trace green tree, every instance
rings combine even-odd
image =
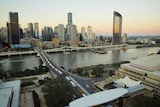
[[[51,80],[50,79],[47,83],[46,81],[44,88],[41,90],[45,93],[46,93],[44,96],[46,100],[47,106],[50,107],[63,107],[67,105],[68,105],[68,104],[72,99],[72,95],[73,93],[69,87],[63,80],[59,79],[55,79]]]
[[[134,97],[131,101],[131,107],[160,107],[160,99],[157,98],[157,99],[145,96],[141,95]]]
[[[99,66],[95,66],[97,67],[94,67],[92,73],[90,74],[97,76],[95,77],[100,77],[103,72],[103,68]]]

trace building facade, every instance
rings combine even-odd
[[[114,10],[113,19],[113,34],[112,41],[112,45],[119,45],[121,43],[121,39],[122,27],[122,15],[119,13],[115,11]]]

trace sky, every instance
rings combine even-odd
[[[73,24],[77,25],[78,32],[80,32],[83,25],[87,30],[87,26],[92,26],[92,28],[93,32],[97,34],[108,35],[112,35],[113,29],[113,11],[115,11],[119,12],[122,16],[122,33],[126,33],[129,35],[160,35],[160,0],[0,0],[0,28],[2,27],[6,27],[6,22],[9,21],[9,12],[18,12],[19,22],[22,28],[27,28],[27,24],[30,23],[38,22],[40,30],[45,26],[49,26],[53,28],[59,24],[64,24],[66,27],[67,23],[67,13],[70,12],[72,13]]]

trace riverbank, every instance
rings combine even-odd
[[[120,65],[125,63],[129,63],[131,61],[121,61],[116,63],[110,64],[102,64],[89,66],[83,67],[79,67],[76,69],[72,71],[74,73],[78,75],[92,78],[99,77],[103,76],[103,74],[108,73],[110,77],[111,76],[115,74],[115,70],[117,70],[120,66]]]

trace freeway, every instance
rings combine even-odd
[[[35,48],[36,53],[37,52],[44,64],[42,65],[46,65],[49,69],[51,73],[53,76],[53,77],[57,78],[57,77],[61,78],[72,88],[75,93],[76,93],[77,97],[81,97],[94,93],[95,91],[92,85],[93,84],[93,80],[89,78],[81,77],[73,74],[64,69],[56,63],[54,61],[45,51],[40,48]]]

